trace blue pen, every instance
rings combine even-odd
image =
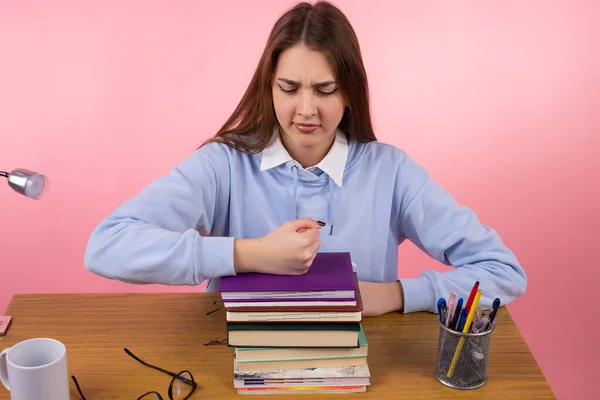
[[[495,318],[500,305],[500,299],[498,298],[496,298],[493,303],[492,310],[489,315],[490,317],[490,322],[489,320],[490,327],[493,322]]]
[[[466,324],[467,315],[469,310],[465,308],[463,310],[462,308],[461,316],[458,322],[458,325],[456,329],[458,332],[462,332],[464,328],[465,322]]]
[[[453,318],[449,327],[451,329],[456,329],[457,324],[460,317],[463,301],[463,298],[460,298],[457,303],[455,311],[454,310]]]
[[[447,320],[448,310],[445,300],[444,303],[442,305],[442,319],[441,323],[445,325],[445,321]]]
[[[444,316],[446,308],[446,302],[444,298],[440,298],[438,301],[437,306],[438,307],[439,321],[442,323],[444,320]]]

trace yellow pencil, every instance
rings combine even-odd
[[[482,294],[482,290],[478,290],[475,296],[467,317],[462,333],[468,333],[471,324],[479,301]],[[453,357],[450,367],[447,374],[447,378],[452,376],[461,351],[464,343],[464,336],[461,336]]]

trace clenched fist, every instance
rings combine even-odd
[[[320,238],[319,229],[326,224],[309,218],[305,218],[286,222],[265,236],[259,239],[235,240],[235,268],[237,273],[244,272],[257,272],[281,275],[300,275],[306,273],[310,267],[320,247]]]

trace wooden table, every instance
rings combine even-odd
[[[0,350],[31,337],[53,337],[67,345],[69,373],[76,376],[87,400],[116,399],[133,399],[150,390],[157,390],[166,400],[170,377],[138,363],[122,351],[125,346],[145,361],[172,371],[190,370],[199,384],[193,399],[250,398],[236,393],[233,383],[233,349],[223,345],[203,346],[205,342],[226,338],[224,309],[207,315],[219,298],[215,293],[163,293],[141,294],[69,294],[15,295],[5,314],[14,317],[6,335],[0,338]],[[438,335],[436,316],[428,313],[399,314],[393,313],[363,320],[363,326],[369,345],[368,365],[371,371],[371,384],[364,394],[322,395],[325,399],[352,398],[387,399],[437,399],[556,398],[506,309],[502,308],[497,320],[488,372],[488,382],[479,389],[467,391],[448,388],[437,381],[433,374],[435,364]],[[319,395],[267,395],[271,399],[297,397],[314,399]],[[9,392],[0,385],[0,400],[9,399]],[[70,381],[72,400],[80,399],[74,384]]]

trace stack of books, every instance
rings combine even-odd
[[[227,314],[227,345],[234,348],[233,370],[234,374],[234,386],[239,394],[323,393],[345,393],[364,392],[370,383],[370,373],[367,361],[368,344],[361,324],[363,307],[357,277],[353,270],[350,254],[343,252],[317,253],[309,271],[303,275],[278,275],[251,273],[221,278],[219,291]]]

